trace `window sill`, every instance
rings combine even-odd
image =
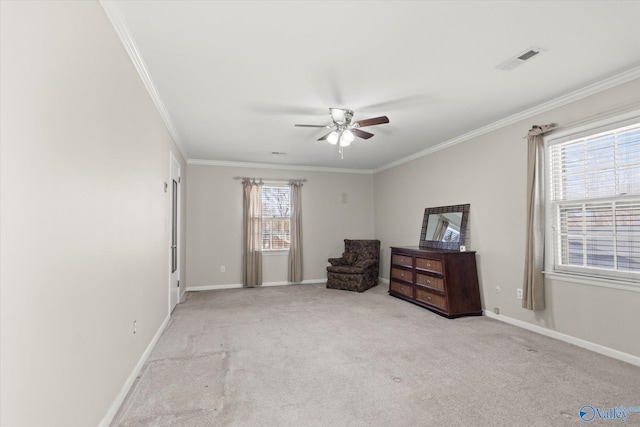
[[[274,250],[264,251],[263,249],[262,254],[265,256],[285,256],[289,254],[289,250]]]
[[[589,276],[585,276],[560,272],[548,271],[544,271],[543,273],[546,279],[558,280],[592,286],[636,292],[640,292],[640,285],[634,282]]]

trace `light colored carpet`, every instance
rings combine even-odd
[[[587,424],[579,417],[579,408],[588,404],[596,408],[640,406],[640,368],[482,316],[449,320],[410,303],[389,296],[383,283],[361,294],[327,289],[321,284],[189,293],[186,302],[177,307],[166,329],[113,422],[113,426],[558,426]],[[630,413],[623,425],[640,425],[640,413]],[[590,425],[619,425],[620,420],[595,419]]]

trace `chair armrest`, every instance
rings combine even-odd
[[[343,258],[329,258],[328,261],[332,266],[346,265],[346,264]]]

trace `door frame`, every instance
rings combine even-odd
[[[171,150],[169,153],[169,183],[166,190],[169,194],[169,217],[168,238],[169,244],[169,279],[168,310],[170,315],[175,306],[172,306],[172,295],[175,295],[176,307],[180,303],[181,293],[180,275],[181,271],[181,203],[181,167],[179,161]],[[173,181],[177,180],[177,187],[176,232],[176,270],[174,274],[172,271],[172,253],[171,249],[172,244],[173,220]],[[174,286],[173,279],[173,274],[177,275],[178,286]]]

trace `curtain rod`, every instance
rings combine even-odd
[[[562,124],[555,124],[555,127],[548,131],[564,130],[584,125],[596,121],[601,120],[623,114],[632,112],[640,107],[640,103],[636,102],[632,102],[623,106],[584,117]],[[527,139],[528,135],[522,138]]]
[[[251,177],[236,176],[232,178],[235,180],[242,180],[246,179],[250,180],[267,181],[288,182],[292,181],[299,182],[307,182],[309,181],[305,178],[299,179],[291,179],[273,178]]]

